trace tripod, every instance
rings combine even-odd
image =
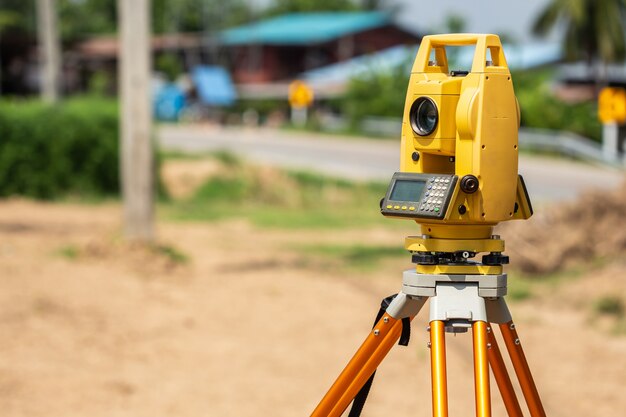
[[[491,322],[499,327],[529,410],[532,417],[545,417],[545,413],[508,308],[504,299],[507,291],[507,275],[503,274],[501,264],[509,262],[507,257],[500,254],[504,247],[503,241],[494,236],[479,243],[481,249],[492,248],[497,250],[484,256],[482,263],[471,262],[467,259],[475,253],[470,251],[438,252],[414,252],[413,258],[418,264],[416,270],[404,271],[402,289],[391,302],[366,339],[314,411],[310,417],[340,417],[373,374],[402,333],[403,320],[412,320],[422,309],[426,301],[430,298],[430,316],[429,320],[432,397],[433,417],[448,417],[448,411],[445,333],[467,332],[471,327],[473,342],[476,417],[491,417],[491,407],[489,369],[491,368],[509,417],[523,417],[522,411],[498,346]],[[426,242],[427,236],[416,238],[407,237],[407,249],[437,246],[437,242]],[[467,241],[447,241],[446,245],[465,245]]]

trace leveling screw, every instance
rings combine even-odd
[[[487,343],[487,348],[490,349],[491,349],[492,346],[491,343]]]
[[[515,344],[516,345],[520,345],[520,341],[517,337],[517,340],[516,338],[514,342]]]
[[[510,324],[510,329],[513,330],[515,329],[515,324],[513,323]]]
[[[385,322],[383,323],[388,323],[389,319],[388,317],[384,317],[383,321]]]
[[[491,333],[491,327],[487,327],[486,331],[488,332],[486,333]]]
[[[426,329],[427,332],[430,332],[431,331],[431,327],[429,326],[427,326]]]
[[[374,333],[375,336],[378,336],[380,332],[378,329],[375,329],[373,333]]]
[[[432,342],[427,342],[427,348],[429,348],[430,349],[432,344],[430,343]]]

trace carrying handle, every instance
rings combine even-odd
[[[508,73],[509,69],[503,52],[502,45],[498,36],[491,34],[445,34],[441,35],[431,35],[423,37],[421,43],[416,59],[413,66],[412,73],[448,73],[448,63],[445,48],[447,46],[464,46],[475,45],[475,49],[471,72],[474,73]],[[429,61],[433,49],[435,53],[435,62],[429,62]],[[487,62],[487,51],[489,51],[491,56],[491,61]]]

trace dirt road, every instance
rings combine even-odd
[[[214,224],[160,224],[161,240],[188,257],[186,264],[164,250],[156,251],[121,243],[119,239],[119,206],[100,207],[5,201],[0,203],[0,407],[3,417],[32,416],[260,416],[287,417],[308,415],[369,330],[380,299],[399,290],[401,271],[409,266],[406,259],[386,262],[374,271],[345,273],[292,249],[302,242],[381,242],[400,245],[404,236],[385,229],[326,233],[255,230],[243,220]],[[615,270],[604,270],[590,281],[580,279],[566,293],[554,290],[555,298],[539,297],[511,305],[548,412],[551,417],[618,416],[626,407],[626,339],[590,326],[588,312],[571,301],[614,279]],[[379,372],[364,416],[387,415],[430,416],[430,399],[427,340],[424,318],[415,321],[410,347],[395,347]],[[448,338],[451,416],[473,416],[471,348],[467,334]],[[497,415],[504,415],[496,388],[492,391]]]

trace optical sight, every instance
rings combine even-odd
[[[450,237],[476,239],[489,237],[495,224],[508,220],[529,218],[532,214],[532,208],[522,177],[518,175],[518,133],[520,113],[510,74],[499,37],[495,35],[451,34],[424,37],[413,65],[406,97],[402,128],[400,170],[394,174],[385,197],[381,202],[381,211],[384,216],[412,219],[422,225],[422,233],[435,237]],[[449,71],[446,47],[476,46],[471,71]]]

